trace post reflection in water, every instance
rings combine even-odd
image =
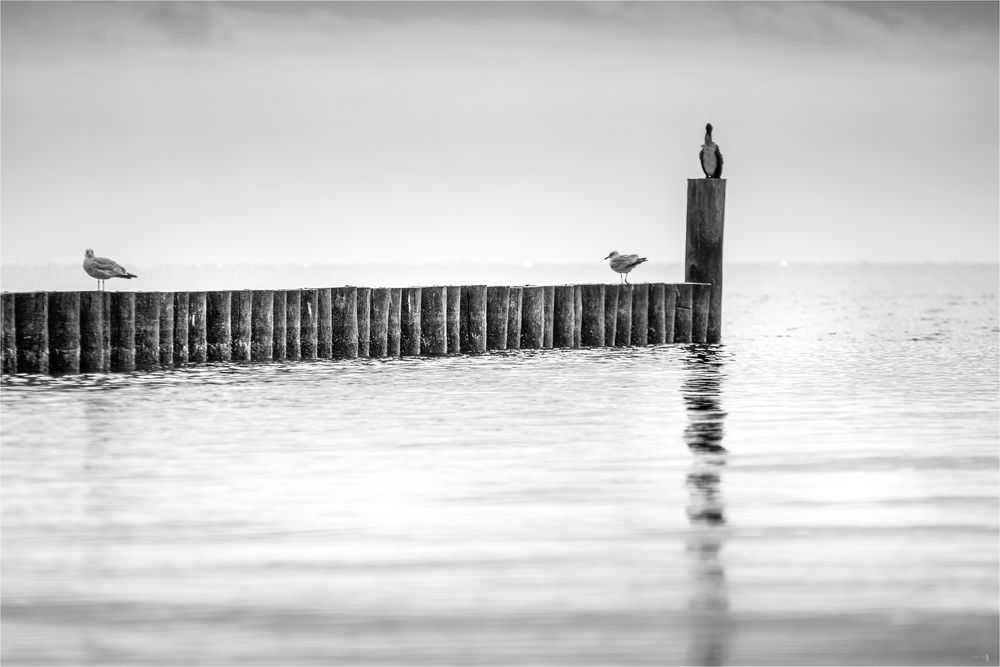
[[[727,537],[724,497],[721,492],[721,474],[726,463],[727,451],[722,445],[725,413],[721,406],[721,394],[724,375],[724,358],[719,349],[712,347],[690,347],[685,356],[685,377],[681,390],[688,418],[683,437],[692,454],[692,464],[686,478],[689,499],[687,510],[691,528],[687,544],[693,586],[689,604],[692,632],[687,661],[693,665],[721,665],[725,663],[732,634],[732,622],[729,615],[729,595],[721,551]]]

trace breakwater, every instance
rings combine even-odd
[[[208,362],[294,360],[371,357],[430,356],[523,349],[637,346],[709,342],[712,287],[709,283],[610,284],[497,286],[477,285],[389,288],[341,287],[286,290],[225,290],[201,292],[34,292],[3,294],[2,368],[4,373],[50,373],[113,372],[169,368]]]

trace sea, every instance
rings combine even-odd
[[[212,364],[155,372],[54,377],[6,376],[0,384],[2,479],[2,663],[8,665],[991,665],[999,661],[1000,332],[997,265],[732,265],[725,268],[723,344],[528,351],[422,358]],[[139,280],[109,284],[112,289],[168,290],[356,285],[507,284],[617,281],[599,262],[596,267],[571,265],[131,266]],[[3,266],[3,290],[94,289],[80,267]],[[648,263],[632,273],[632,281],[681,281],[681,265]]]

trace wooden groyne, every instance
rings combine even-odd
[[[721,341],[723,227],[726,180],[709,178],[688,180],[685,264],[685,283],[668,283],[495,286],[482,285],[378,288],[352,286],[285,290],[225,290],[201,292],[35,292],[2,294],[2,373],[62,374],[172,368],[208,362],[373,358],[481,353],[496,350],[620,347],[637,347],[678,343],[717,343]]]
[[[692,324],[710,322],[711,285],[651,283],[627,285],[491,286],[480,285],[391,288],[344,287],[296,290],[227,290],[203,292],[47,292],[3,293],[2,369],[4,373],[78,373],[171,368],[206,362],[296,360],[369,357],[440,356],[500,350],[635,346],[708,342],[706,326]]]

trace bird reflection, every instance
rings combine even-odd
[[[717,348],[693,347],[687,351],[685,359],[685,377],[682,387],[682,396],[686,405],[688,418],[683,437],[692,454],[692,465],[685,479],[689,497],[687,509],[691,529],[687,546],[694,584],[689,606],[693,626],[687,661],[693,665],[723,665],[727,657],[732,630],[729,614],[729,595],[721,551],[727,536],[725,505],[721,490],[721,476],[728,452],[722,445],[725,413],[720,405],[724,367],[723,356]]]

